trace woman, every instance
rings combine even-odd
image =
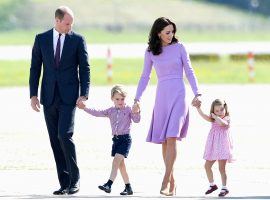
[[[183,71],[184,71],[195,96],[192,102],[193,106],[201,104],[197,81],[192,68],[189,57],[184,46],[175,38],[176,29],[176,25],[167,18],[162,17],[155,20],[149,35],[148,47],[145,53],[144,63],[144,67],[138,86],[134,103],[134,107],[136,107],[149,81],[152,68],[154,65],[158,80],[155,103],[150,128],[147,138],[147,141],[153,143],[162,144],[162,154],[166,169],[165,172],[161,188],[160,193],[167,196],[172,196],[176,194],[176,186],[173,171],[177,153],[177,146],[176,141],[186,137],[189,123],[189,116],[188,105],[185,100],[186,96],[185,87],[183,79]]]

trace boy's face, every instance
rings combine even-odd
[[[113,101],[116,108],[123,108],[125,105],[125,97],[124,97],[120,94],[119,93],[115,93],[113,97],[112,96],[112,101]]]

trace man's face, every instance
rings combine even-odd
[[[73,23],[73,18],[70,14],[66,13],[63,18],[62,20],[61,20],[57,18],[55,18],[56,22],[56,27],[60,33],[64,33],[66,34],[71,30]]]

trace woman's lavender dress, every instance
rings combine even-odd
[[[186,137],[189,123],[189,112],[188,105],[186,102],[186,94],[183,76],[183,71],[184,71],[193,91],[194,95],[199,93],[197,84],[197,80],[191,65],[189,57],[183,44],[179,43],[175,43],[162,48],[162,53],[156,56],[146,50],[144,61],[144,67],[138,86],[136,94],[136,100],[140,99],[149,81],[152,68],[154,66],[158,79],[158,82],[156,92],[156,96],[154,108],[150,127],[147,139],[148,142],[159,143],[163,143],[168,138],[175,137],[179,140]]]

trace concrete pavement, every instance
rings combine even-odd
[[[74,139],[77,147],[78,161],[81,172],[81,192],[74,196],[54,197],[51,192],[58,188],[55,166],[42,113],[36,113],[31,110],[27,88],[0,88],[0,95],[0,123],[0,199],[37,199],[66,198],[87,199],[123,199],[119,194],[123,189],[123,183],[120,176],[116,179],[111,194],[105,194],[96,187],[108,180],[111,164],[110,150],[111,146],[110,125],[107,119],[92,117],[83,112],[78,110],[76,116],[76,122]],[[269,133],[269,119],[270,85],[200,85],[203,92],[203,108],[206,113],[213,98],[221,97],[226,99],[230,110],[232,121],[232,129],[236,158],[236,162],[227,165],[228,185],[230,192],[227,199],[270,199],[270,159],[268,155],[270,138]],[[132,130],[133,144],[127,163],[131,181],[135,192],[131,199],[160,199],[159,191],[162,179],[164,168],[161,156],[161,149],[160,145],[146,143],[145,138],[148,130],[156,86],[149,86],[145,92],[141,102],[142,112],[142,121],[138,124],[133,124]],[[209,124],[201,119],[194,108],[190,108],[190,126],[188,138],[178,143],[178,157],[175,167],[177,183],[177,195],[171,199],[217,199],[218,191],[205,198],[204,193],[208,186],[207,180],[203,167],[204,161],[202,157],[205,142],[209,129]],[[102,108],[110,106],[110,87],[92,87],[88,104],[93,107]],[[128,86],[128,103],[131,103],[136,89],[135,86]],[[219,187],[221,183],[217,165],[214,168],[215,180]],[[192,95],[188,86],[188,101],[191,101]]]

